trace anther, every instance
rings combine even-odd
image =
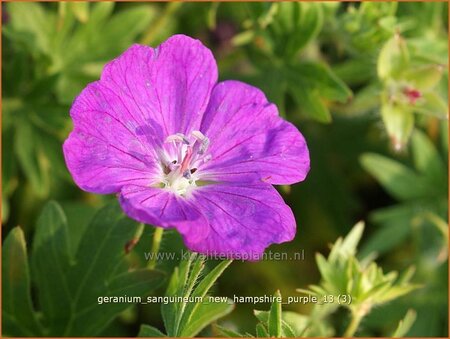
[[[180,133],[175,133],[177,134],[170,135],[166,138],[165,142],[167,143],[172,142],[181,142],[188,145],[190,144],[189,141],[184,134]]]
[[[208,147],[210,142],[208,138],[204,137],[206,138],[202,141],[202,143],[198,152],[198,154],[204,154],[206,151]]]
[[[185,170],[183,173],[183,177],[187,179],[191,179],[191,171],[189,170]]]

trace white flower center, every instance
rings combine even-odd
[[[160,152],[161,176],[160,181],[164,188],[183,196],[187,195],[192,188],[196,186],[196,181],[199,179],[198,166],[210,159],[210,156],[205,154],[209,144],[209,139],[199,131],[193,131],[189,136],[179,133],[167,137],[165,143],[164,149]]]

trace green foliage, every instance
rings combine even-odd
[[[415,297],[411,299],[406,307],[421,308],[422,314],[433,314],[436,318],[440,309],[447,309],[446,303],[430,304],[422,301],[422,296],[435,290],[439,294],[436,299],[445,300],[447,293],[440,288],[441,284],[447,284],[448,280],[445,276],[440,276],[439,272],[446,267],[448,258],[448,182],[447,167],[448,143],[443,143],[439,152],[439,145],[425,133],[419,130],[415,130],[412,136],[410,149],[411,159],[408,166],[396,160],[376,154],[364,154],[361,159],[363,167],[374,176],[386,191],[399,201],[398,205],[393,205],[371,212],[370,219],[377,227],[374,233],[362,249],[362,253],[367,254],[373,252],[384,254],[388,251],[392,251],[402,245],[408,244],[409,250],[409,255],[406,263],[414,264],[417,269],[416,276],[418,280],[427,282],[425,289]],[[418,317],[414,326],[423,330],[429,326],[429,320]],[[441,140],[448,140],[447,124],[441,124]]]
[[[386,303],[405,295],[418,288],[420,286],[409,283],[413,273],[412,267],[399,276],[395,271],[385,274],[381,268],[369,258],[361,261],[356,258],[356,248],[361,238],[364,227],[363,223],[358,223],[344,239],[340,238],[334,243],[327,259],[320,254],[315,257],[322,279],[320,285],[311,285],[308,290],[299,289],[298,291],[319,297],[326,296],[335,296],[327,300],[334,304],[343,306],[350,311],[352,319],[344,337],[353,336],[362,320],[375,307]],[[405,328],[412,322],[410,316],[405,323]]]
[[[222,261],[201,279],[201,276],[205,269],[205,258],[200,255],[191,254],[189,258],[182,261],[179,266],[174,270],[165,294],[167,297],[180,298],[180,301],[171,302],[162,304],[161,311],[163,318],[166,331],[168,337],[194,337],[207,326],[215,321],[233,311],[233,305],[231,301],[210,302],[207,297],[209,291],[213,285],[226,268],[231,264],[231,260]],[[142,325],[139,334],[140,337],[160,337],[161,332],[152,326],[146,325]]]
[[[378,76],[382,80],[384,88],[381,94],[381,115],[392,143],[397,150],[401,150],[407,143],[414,127],[414,112],[431,115],[443,119],[448,119],[448,109],[444,99],[433,92],[440,80],[444,69],[441,65],[433,63],[427,63],[410,60],[416,55],[411,56],[406,42],[398,33],[388,40],[382,48],[378,58]]]
[[[256,316],[260,322],[256,328],[257,337],[273,337],[277,338],[292,337],[299,337],[304,330],[304,326],[306,325],[305,320],[302,316],[293,312],[282,312],[281,302],[277,299],[275,299],[271,306],[269,311],[254,311]],[[273,297],[277,298],[281,298],[281,294],[278,290]]]
[[[308,293],[316,296],[325,295],[332,295],[336,296],[336,303],[340,303],[337,296],[350,296],[349,300],[344,300],[343,304],[353,312],[363,312],[365,316],[372,307],[385,303],[400,296],[408,293],[418,287],[409,283],[410,274],[409,272],[402,278],[397,279],[397,274],[393,272],[386,274],[373,262],[368,261],[362,262],[358,261],[355,257],[356,253],[356,247],[362,235],[363,227],[363,223],[358,223],[345,239],[340,238],[335,242],[327,260],[320,253],[316,257],[316,261],[322,277],[322,281],[320,285],[311,285]]]
[[[252,81],[263,88],[268,94],[269,98],[277,103],[283,114],[285,110],[286,95],[292,97],[303,116],[322,122],[328,122],[332,121],[327,101],[346,102],[351,96],[351,90],[322,62],[317,62],[314,54],[299,60],[299,54],[303,52],[309,45],[311,49],[317,48],[311,44],[322,29],[324,12],[326,5],[321,3],[282,2],[269,4],[262,3],[249,5],[250,18],[248,24],[250,28],[236,36],[233,40],[236,45],[248,44],[248,52],[254,61],[255,65],[260,71],[253,76]],[[267,72],[274,81],[267,82]]]
[[[40,4],[9,3],[7,9],[12,21],[6,28],[6,35],[11,38],[20,37],[27,49],[34,52],[33,57],[46,60],[46,66],[42,71],[41,76],[57,75],[56,93],[60,101],[64,103],[71,103],[84,86],[86,82],[97,77],[105,62],[116,56],[134,42],[136,38],[150,23],[154,18],[156,14],[152,7],[146,6],[136,6],[113,15],[114,2],[105,2],[96,4],[82,3],[73,4],[59,3],[58,13],[50,12]],[[51,34],[54,26],[58,27],[56,34]],[[93,34],[96,30],[101,30],[103,34]]]
[[[348,46],[344,46],[352,53],[356,53],[369,54],[377,49],[378,46],[391,36],[394,31],[397,20],[396,13],[398,5],[396,2],[382,3],[363,2],[360,6],[350,5],[345,13],[337,21],[344,29],[342,33],[349,42]]]
[[[326,100],[334,101],[344,103],[350,98],[351,92],[345,84],[325,65],[314,62],[302,62],[285,70],[286,76],[288,83],[288,91],[301,110],[303,114],[321,122],[331,122],[331,114],[326,104]]]
[[[413,168],[385,156],[369,153],[362,155],[361,160],[362,165],[370,174],[374,176],[387,192],[401,203],[374,212],[371,217],[373,221],[381,226],[365,246],[364,253],[371,251],[384,252],[399,244],[414,230],[413,225],[427,223],[429,217],[442,218],[446,216],[448,196],[447,185],[447,172],[445,163],[434,144],[427,135],[417,129],[412,136],[411,149]],[[442,234],[444,241],[442,245],[446,246],[445,234]],[[448,152],[447,147],[444,152]]]
[[[10,335],[23,336],[42,336],[43,330],[41,325],[38,321],[32,305],[30,285],[29,267],[28,262],[26,245],[23,232],[18,226],[10,232],[3,245],[3,250],[2,254],[3,258],[2,272],[3,282],[2,286],[3,290],[3,307],[2,311],[4,331]]]
[[[357,246],[363,234],[364,224],[360,221],[345,238],[339,238],[332,246],[327,259],[319,253],[315,258],[321,275],[321,281],[319,285],[310,285],[308,289],[298,289],[296,291],[317,297],[317,301],[309,315],[304,315],[294,312],[282,310],[282,299],[280,291],[276,291],[269,311],[263,311],[255,310],[254,313],[259,321],[256,327],[256,337],[273,337],[277,338],[331,336],[329,319],[339,306],[347,308],[350,312],[352,319],[343,337],[352,337],[357,330],[363,318],[367,316],[373,308],[390,302],[407,294],[421,286],[409,283],[414,272],[412,267],[399,276],[395,271],[385,274],[381,268],[369,258],[362,260],[357,259]],[[393,335],[395,337],[402,337],[407,334],[415,320],[416,314],[413,310],[409,310],[404,319],[400,321]],[[219,327],[218,332],[225,337],[254,337],[249,334],[242,334]]]
[[[403,337],[407,334],[414,322],[416,318],[416,312],[412,310],[408,310],[408,311],[403,320],[400,321],[397,328],[391,337],[395,338],[399,338]]]
[[[132,305],[125,303],[106,303],[99,305],[98,298],[117,296],[144,296],[153,290],[163,282],[165,276],[159,271],[129,267],[124,249],[127,239],[131,239],[136,228],[136,223],[124,217],[116,206],[108,206],[98,212],[85,232],[77,249],[70,249],[69,230],[66,218],[60,206],[54,202],[49,202],[39,217],[33,242],[30,264],[28,263],[25,240],[20,228],[14,228],[6,238],[3,249],[4,264],[3,269],[3,292],[5,296],[3,314],[3,331],[10,336],[76,336],[99,335],[104,328],[123,311]],[[34,309],[31,300],[30,270],[33,284],[37,291],[38,311]]]
[[[148,27],[156,15],[154,7],[137,6],[113,14],[115,4],[111,2],[95,3],[59,3],[57,12],[40,3],[22,3],[12,2],[7,4],[5,9],[9,19],[3,30],[7,46],[7,57],[4,64],[3,79],[8,85],[3,94],[3,113],[6,117],[1,131],[8,136],[8,142],[14,145],[14,153],[9,155],[10,164],[6,183],[24,176],[31,187],[31,191],[35,198],[43,200],[49,196],[52,185],[62,180],[69,181],[61,150],[61,145],[71,127],[68,118],[69,106],[87,83],[97,79],[105,63],[114,58],[131,45],[142,31]],[[15,191],[15,186],[11,184],[5,194],[5,203]],[[8,147],[2,146],[3,153],[9,153]],[[8,214],[2,214],[4,222]],[[35,66],[30,68],[30,61]]]

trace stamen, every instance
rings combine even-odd
[[[180,133],[175,133],[177,134],[170,135],[166,138],[165,142],[167,143],[172,142],[180,142],[188,145],[190,144],[188,140],[184,134]]]
[[[197,140],[202,141],[207,137],[203,134],[203,133],[197,130],[193,131],[192,130],[191,135],[194,136]]]
[[[191,171],[189,170],[187,170],[183,172],[183,177],[187,179],[191,179]]]
[[[192,137],[193,135],[198,141],[202,142],[201,143],[200,147],[197,153],[201,155],[205,153],[209,145],[210,141],[204,134],[199,131],[195,131],[191,132]]]
[[[198,152],[200,154],[204,154],[209,146],[210,141],[208,140],[210,139],[206,138],[202,141],[202,143]]]
[[[161,182],[165,188],[175,191],[180,195],[185,195],[191,188],[196,186],[196,181],[200,179],[199,174],[194,175],[197,171],[199,166],[202,162],[206,162],[211,159],[211,155],[205,153],[209,147],[210,141],[204,134],[199,131],[193,131],[187,136],[181,133],[172,134],[166,138],[165,143],[174,143],[168,147],[161,149],[160,159],[162,170]]]

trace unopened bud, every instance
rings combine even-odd
[[[397,78],[407,67],[409,63],[409,54],[407,45],[405,40],[397,32],[392,38],[388,40],[382,48],[378,58],[378,62],[377,67],[378,75],[380,79],[385,80],[390,77]]]
[[[388,133],[390,139],[393,146],[396,151],[401,151],[407,143],[413,129],[414,125],[414,116],[412,111],[407,107],[403,105],[399,105],[387,103],[382,106],[381,111],[382,118]]]

